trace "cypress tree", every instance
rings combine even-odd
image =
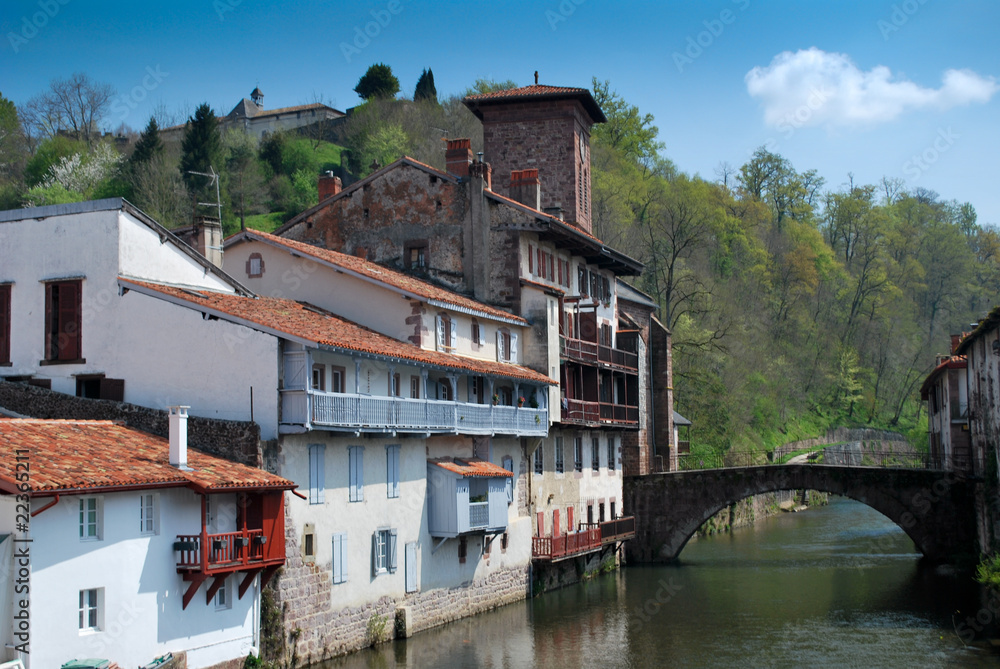
[[[189,191],[200,201],[210,201],[215,199],[215,190],[213,186],[209,198],[208,179],[188,172],[193,171],[208,173],[211,167],[218,173],[222,165],[222,151],[221,136],[218,126],[218,120],[207,103],[203,103],[196,110],[194,116],[188,119],[183,140],[180,167],[182,177]]]
[[[159,136],[158,125],[155,118],[151,117],[146,128],[141,134],[129,159],[130,164],[134,166],[147,162],[162,151],[163,147],[163,143]]]
[[[414,101],[421,101],[425,100],[437,103],[437,94],[432,69],[424,69],[416,85],[413,97]]]

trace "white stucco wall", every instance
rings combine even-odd
[[[159,533],[153,536],[139,535],[139,491],[99,495],[103,506],[103,537],[97,541],[79,540],[79,496],[64,496],[58,504],[32,519],[31,640],[30,669],[57,667],[69,659],[91,657],[112,659],[124,667],[136,667],[168,651],[187,651],[189,668],[204,667],[232,658],[244,657],[255,648],[259,590],[255,584],[241,600],[237,598],[238,577],[228,577],[231,608],[219,609],[205,601],[206,586],[202,586],[185,611],[180,602],[188,585],[176,571],[176,555],[172,548],[178,534],[194,534],[200,531],[201,499],[188,489],[171,488],[159,491]],[[103,613],[99,631],[79,631],[79,591],[103,587]]]

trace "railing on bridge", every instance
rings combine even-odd
[[[777,464],[800,464],[857,467],[926,469],[947,469],[946,464],[926,453],[914,450],[875,451],[863,448],[834,450],[840,447],[819,448],[812,454],[806,456],[803,462],[793,462],[775,463],[770,460],[769,454],[762,452],[727,452],[723,454],[682,454],[677,457],[678,470],[683,471],[726,468],[753,467]]]

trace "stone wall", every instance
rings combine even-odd
[[[911,448],[905,436],[897,432],[871,428],[851,428],[839,427],[828,430],[825,436],[796,441],[787,443],[775,449],[773,455],[775,461],[792,452],[843,442],[865,442],[871,444],[877,444],[897,451]]]
[[[604,571],[611,571],[618,568],[619,564],[618,554],[611,549],[553,563],[540,562],[535,564],[532,579],[532,595],[537,595],[581,582],[597,576]]]
[[[33,418],[119,421],[130,427],[163,437],[169,436],[168,416],[165,410],[153,409],[129,403],[82,398],[24,384],[0,381],[0,406],[19,414]],[[219,457],[256,467],[261,467],[260,428],[256,423],[232,421],[188,416],[188,442],[190,446]]]

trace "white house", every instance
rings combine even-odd
[[[0,659],[21,659],[29,669],[55,668],[72,659],[103,658],[128,668],[143,665],[166,653],[186,653],[188,668],[212,667],[259,651],[259,589],[284,563],[284,492],[295,484],[264,471],[216,458],[186,447],[186,415],[183,407],[172,409],[169,441],[108,421],[0,419],[0,535],[8,535],[0,544],[4,577],[0,583]]]

